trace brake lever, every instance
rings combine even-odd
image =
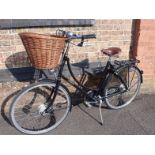
[[[83,42],[79,42],[81,43],[77,44],[77,46],[82,47],[92,46],[92,44],[91,43]]]
[[[81,42],[77,45],[80,47],[83,47],[84,42],[84,38],[81,38]]]

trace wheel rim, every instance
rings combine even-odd
[[[138,71],[134,68],[132,67],[130,68],[129,69],[129,73],[128,71],[124,71],[123,69],[118,72],[118,74],[123,75],[123,80],[127,79],[126,80],[126,82],[128,86],[128,91],[124,91],[126,90],[124,85],[118,80],[114,79],[114,77],[111,78],[106,87],[105,95],[107,96],[111,95],[113,97],[109,97],[105,99],[107,104],[110,108],[116,109],[121,108],[126,106],[133,101],[133,100],[137,95],[139,91],[141,82],[140,79],[140,75]],[[116,96],[111,94],[117,93],[116,92],[118,91],[118,94]],[[127,67],[126,70],[128,69]],[[117,88],[118,90],[116,90]]]
[[[70,101],[67,93],[63,88],[59,88],[58,93],[51,109],[51,113],[46,113],[44,112],[46,108],[46,101],[50,94],[51,90],[55,85],[43,84],[36,86],[25,91],[20,95],[22,97],[18,97],[15,102],[11,112],[12,120],[13,123],[18,130],[25,133],[30,134],[39,134],[47,132],[55,128],[64,120],[67,115],[70,108]]]

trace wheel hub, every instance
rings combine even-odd
[[[41,104],[38,108],[38,111],[40,115],[45,115],[46,105],[45,104]]]

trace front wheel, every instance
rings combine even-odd
[[[105,97],[105,102],[109,108],[114,109],[119,109],[124,107],[130,104],[135,98],[139,92],[141,84],[141,76],[139,71],[136,67],[132,66],[127,66],[119,69],[117,73],[122,79],[126,84],[127,88],[125,86],[119,78],[115,75],[114,74],[108,78],[106,86],[105,85],[104,95],[106,98]]]
[[[51,82],[39,82],[29,86],[21,91],[19,93],[15,98],[11,106],[10,111],[11,121],[15,128],[21,132],[27,134],[42,134],[54,129],[65,119],[69,111],[71,106],[71,102],[69,93],[67,89],[62,85],[59,86],[57,94],[55,99],[50,108],[50,112],[46,112],[47,102],[50,102],[52,97],[51,98],[51,94],[52,90],[56,87],[56,84]]]

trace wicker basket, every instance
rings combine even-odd
[[[54,68],[58,66],[61,54],[64,48],[66,38],[52,35],[39,34],[35,33],[26,32],[24,33],[20,33],[19,35],[21,38],[24,45],[29,58],[33,66],[34,67],[38,69],[50,69]]]

